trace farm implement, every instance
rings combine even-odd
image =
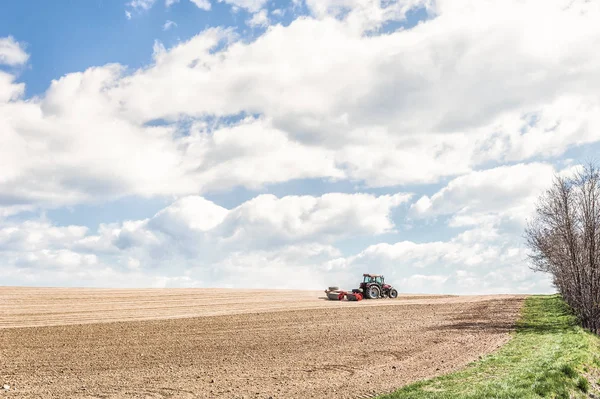
[[[325,292],[329,300],[342,300],[346,299],[350,301],[359,301],[363,299],[397,298],[398,294],[397,290],[390,285],[385,283],[384,275],[367,274],[363,274],[363,280],[360,284],[358,289],[353,289],[350,291],[344,290],[340,290],[339,287],[329,287]]]

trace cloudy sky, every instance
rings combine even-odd
[[[355,286],[363,272],[382,273],[402,292],[461,293],[552,292],[548,277],[529,271],[522,230],[538,196],[558,173],[570,173],[580,163],[594,157],[600,147],[600,6],[597,1],[571,0],[106,0],[42,2],[11,0],[2,3],[0,15],[0,269],[3,285],[133,287],[222,287],[323,288],[328,285]]]

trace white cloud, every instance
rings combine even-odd
[[[229,211],[199,196],[192,196],[182,198],[166,208],[157,213],[153,218],[151,223],[158,227],[163,231],[171,231],[175,237],[181,229],[189,229],[199,231],[207,231],[212,229],[223,222]]]
[[[172,27],[176,27],[177,25],[174,21],[168,20],[164,23],[163,28],[163,30],[166,31],[172,28]]]
[[[549,279],[534,273],[526,267],[526,254],[520,242],[511,234],[500,234],[495,229],[488,227],[478,227],[458,235],[448,241],[418,243],[407,241],[390,244],[379,244],[370,246],[355,256],[330,260],[324,266],[327,276],[338,284],[345,286],[353,286],[357,277],[366,272],[384,274],[387,281],[397,286],[401,292],[418,293],[460,293],[464,294],[522,292],[552,292]]]
[[[156,0],[133,0],[126,4],[133,9],[138,9],[147,10],[151,8],[154,4]]]
[[[321,279],[359,274],[370,265],[384,269],[390,277],[416,287],[439,284],[444,289],[537,290],[540,286],[524,267],[523,251],[516,237],[538,194],[557,169],[544,162],[555,160],[572,147],[600,142],[600,54],[595,50],[600,39],[600,6],[597,2],[528,0],[503,2],[456,0],[383,2],[370,0],[307,0],[310,14],[287,25],[272,25],[254,41],[237,35],[232,29],[209,28],[169,49],[156,41],[150,64],[130,73],[124,65],[109,64],[66,75],[52,82],[48,90],[36,98],[24,98],[25,87],[14,74],[0,71],[0,215],[5,242],[14,244],[9,275],[35,280],[33,255],[58,271],[62,265],[85,268],[81,279],[138,276],[143,284],[202,284],[224,282],[235,272],[257,285],[278,269],[297,277],[298,285],[317,269]],[[455,238],[441,241],[382,243],[349,255],[335,248],[338,239],[364,235],[395,234],[389,214],[398,197],[352,195],[259,197],[227,210],[198,196],[239,187],[268,191],[268,186],[297,179],[346,180],[363,188],[446,182],[438,191],[416,200],[410,213],[417,223],[442,218]],[[15,213],[136,195],[144,198],[160,196],[181,199],[151,219],[103,225],[95,235],[55,233],[52,226],[39,226],[40,239],[26,226],[5,226]],[[28,55],[14,38],[0,39],[0,61],[12,67],[28,63]],[[408,11],[425,6],[431,18],[415,27],[377,34],[390,21],[403,21]],[[225,0],[229,4],[252,13],[249,24],[268,24],[266,1]],[[155,1],[135,0],[128,3],[126,14],[151,8]],[[208,9],[211,2],[195,0],[198,7]],[[261,277],[252,281],[252,269]]]
[[[0,255],[6,260],[2,271],[11,281],[38,285],[50,280],[63,285],[122,286],[183,286],[317,289],[334,284],[349,288],[357,286],[363,272],[383,273],[402,292],[475,293],[486,292],[548,292],[549,282],[523,268],[524,251],[510,235],[502,234],[492,227],[479,227],[462,233],[447,241],[417,243],[408,241],[370,246],[357,254],[345,257],[333,244],[345,237],[385,233],[395,228],[389,219],[391,210],[408,200],[409,196],[404,194],[377,197],[363,194],[329,194],[319,197],[287,197],[259,196],[229,211],[200,197],[184,197],[149,219],[101,226],[97,235],[89,235],[86,228],[77,226],[56,227],[45,221],[6,224],[0,228]]]
[[[199,8],[207,11],[211,9],[211,4],[209,0],[189,0]]]
[[[532,273],[524,265],[525,251],[513,234],[504,233],[491,225],[481,225],[458,234],[448,241],[422,242],[400,241],[393,244],[384,243],[372,245],[354,255],[346,256],[334,245],[342,239],[388,233],[396,229],[390,218],[392,210],[410,200],[409,194],[376,196],[361,194],[337,194],[318,197],[261,195],[229,210],[197,196],[183,197],[148,219],[101,226],[95,235],[90,235],[86,228],[77,226],[57,227],[46,221],[7,223],[0,227],[0,254],[5,260],[4,272],[13,281],[38,285],[46,279],[69,285],[115,286],[114,278],[127,279],[118,286],[195,286],[316,289],[335,284],[350,288],[355,287],[364,271],[381,273],[402,292],[458,293],[507,292],[546,292],[551,289],[548,280]]]
[[[186,162],[189,163],[188,168],[198,172],[197,181],[201,183],[205,191],[224,189],[241,184],[251,188],[260,188],[266,183],[284,182],[292,179],[325,177],[341,179],[346,176],[336,165],[332,151],[317,147],[312,147],[290,140],[284,132],[273,127],[270,120],[247,118],[236,125],[218,128],[209,134],[206,126],[201,124],[192,127],[190,136],[182,140],[182,145],[186,145]]]
[[[7,204],[35,205],[52,207],[89,201],[93,198],[113,198],[125,195],[182,195],[228,188],[241,184],[254,188],[260,188],[266,183],[282,182],[296,178],[326,177],[341,178],[345,175],[337,167],[330,151],[301,144],[290,140],[283,132],[273,128],[267,120],[247,119],[234,126],[224,126],[210,132],[205,124],[195,124],[187,136],[178,135],[177,127],[149,127],[133,123],[122,117],[119,110],[112,107],[106,89],[114,85],[119,69],[116,65],[88,70],[81,74],[72,74],[54,82],[42,102],[12,103],[0,108],[0,114],[10,114],[12,118],[0,118],[0,125],[4,124],[0,157],[4,163],[3,174],[0,178],[0,206]],[[20,87],[13,85],[16,95]],[[46,174],[52,174],[53,178],[46,178]]]
[[[53,83],[42,101],[12,102],[0,107],[1,120],[4,125],[2,139],[7,145],[0,148],[0,157],[3,161],[3,173],[0,179],[0,206],[5,204],[40,204],[50,206],[77,203],[90,199],[95,195],[124,193],[130,191],[131,183],[147,185],[142,191],[151,190],[162,178],[164,185],[170,186],[174,181],[173,169],[179,162],[177,144],[170,139],[172,131],[165,128],[136,126],[117,116],[102,90],[112,84],[120,68],[113,66],[92,69],[80,74],[71,74]],[[194,187],[190,177],[187,184],[180,180],[178,184]],[[129,182],[113,178],[120,175]],[[173,186],[167,190],[173,192]],[[49,174],[56,177],[47,178]]]
[[[269,25],[269,20],[267,10],[263,9],[253,14],[252,16],[247,22],[248,25],[254,27],[265,27]]]
[[[74,242],[86,236],[87,228],[80,226],[54,227],[47,222],[39,221],[26,221],[20,224],[9,224],[0,228],[0,250],[19,251],[42,251],[48,249],[63,249],[65,244],[69,245]]]
[[[52,250],[45,249],[37,252],[32,252],[18,258],[16,265],[21,269],[31,269],[29,268],[54,270],[65,273],[72,272],[79,273],[82,269],[91,268],[97,265],[98,261],[97,257],[92,254],[80,254],[66,249]]]
[[[351,14],[376,9],[376,18],[402,18],[407,10],[426,3],[403,2],[382,4],[358,0],[309,4],[316,18],[300,18],[288,26],[274,25],[254,42],[246,42],[225,29],[209,29],[169,50],[157,45],[153,64],[126,76],[122,65],[107,65],[68,75],[53,83],[44,97],[31,101],[20,101],[24,88],[9,75],[2,77],[3,102],[12,101],[0,113],[12,116],[3,123],[9,154],[2,153],[8,172],[3,188],[17,205],[57,206],[88,201],[101,193],[106,197],[197,194],[242,185],[253,189],[298,178],[325,178],[348,179],[368,187],[437,182],[442,178],[462,175],[492,160],[516,162],[539,156],[556,157],[571,146],[598,141],[600,103],[598,99],[600,56],[586,46],[600,38],[597,7],[576,3],[564,10],[558,4],[545,2],[501,3],[488,7],[451,5],[441,0],[430,11],[436,17],[412,29],[383,35],[363,35],[349,19]],[[205,116],[224,117],[243,114],[261,115],[234,126],[202,127]],[[260,12],[264,2],[237,4]],[[340,20],[331,18],[349,7],[351,12]],[[42,177],[52,169],[59,181]],[[183,129],[195,118],[190,136]],[[150,127],[157,121],[175,124]],[[138,7],[150,6],[150,2],[134,3]],[[539,18],[539,7],[546,11]],[[54,156],[47,156],[50,146]]]
[[[234,7],[245,9],[249,12],[253,13],[257,12],[262,9],[268,0],[219,0],[219,2],[224,2]]]
[[[12,36],[4,37],[5,38],[0,37],[0,65],[6,65],[13,66],[25,64],[29,58],[29,55],[23,49],[21,44],[16,41]]]
[[[211,256],[223,256],[218,254],[242,250],[266,250],[287,245],[316,243],[329,244],[346,237],[383,234],[394,231],[394,225],[390,218],[390,211],[411,199],[411,194],[384,195],[377,197],[366,194],[353,194],[331,193],[320,197],[304,196],[289,196],[278,198],[272,195],[260,195],[229,211],[201,197],[191,196],[180,199],[148,220],[114,228],[115,234],[104,236],[120,247],[132,247],[150,244],[166,245],[162,239],[171,241],[177,245],[192,245],[184,250],[191,253],[206,250],[212,251]]]
[[[211,4],[210,0],[190,0],[190,2],[197,6],[199,8],[203,10],[209,11],[211,8]],[[172,6],[174,4],[179,3],[180,0],[165,0],[165,7],[168,8]]]
[[[378,167],[357,167],[353,174],[376,185],[404,183],[416,173],[415,181],[433,181],[443,175],[463,173],[485,159],[478,154],[487,144],[477,140],[493,134],[500,141],[508,137],[505,133],[499,135],[493,122],[509,109],[520,115],[539,109],[537,94],[543,95],[549,90],[559,93],[558,86],[570,83],[557,79],[549,86],[549,80],[524,80],[514,85],[529,85],[528,94],[519,96],[520,90],[504,91],[500,87],[488,88],[489,84],[527,76],[527,70],[537,71],[548,69],[545,56],[528,48],[515,54],[511,22],[485,12],[481,15],[496,22],[492,24],[455,24],[461,15],[442,15],[412,30],[368,39],[355,35],[346,23],[328,19],[297,21],[286,28],[273,28],[252,44],[231,46],[221,54],[203,56],[200,68],[192,74],[188,67],[194,58],[187,58],[188,46],[182,46],[162,59],[155,72],[169,76],[168,87],[153,79],[160,87],[163,116],[171,119],[181,112],[196,115],[202,113],[233,114],[246,110],[272,116],[274,124],[300,140],[338,148],[338,161],[354,169],[351,161],[372,153]],[[581,130],[568,132],[558,131],[553,137],[555,155],[586,132],[594,132],[593,126],[583,125]],[[513,68],[486,68],[491,53],[505,54],[504,58],[518,57],[518,65]],[[587,74],[595,82],[596,59],[584,63],[589,65],[571,79],[575,89],[588,80],[582,77]],[[142,101],[131,101],[131,112],[145,118],[145,110],[156,109],[151,98]],[[491,42],[492,49],[478,47],[476,39],[483,34],[507,38],[503,41]],[[553,74],[564,74],[570,67],[571,59],[558,53],[559,61]],[[197,92],[231,93],[230,97],[212,97],[210,103],[197,99]],[[173,91],[172,75],[185,76],[188,89]],[[528,146],[533,150],[514,155],[513,160],[549,153],[543,147],[536,151],[534,146]],[[236,76],[230,87],[211,88],[217,70],[219,82],[231,82],[223,76]],[[595,117],[595,99],[578,117],[588,120]],[[408,168],[411,153],[420,159],[428,158],[419,169]],[[537,32],[529,20],[520,29],[533,40]],[[133,86],[147,87],[146,79],[140,75],[131,80]],[[301,68],[297,60],[319,59],[319,63]],[[454,41],[462,44],[458,53],[444,52]],[[209,37],[202,35],[189,44],[190,51]],[[445,145],[431,146],[445,136]],[[405,156],[393,156],[400,149],[405,149]],[[581,41],[578,32],[569,41]],[[429,54],[438,52],[441,58],[432,59]],[[298,94],[282,98],[281,92]],[[375,182],[376,176],[387,177],[381,182]],[[524,67],[525,75],[514,71]],[[462,106],[482,102],[478,107]],[[286,47],[284,43],[295,43],[294,47]],[[446,70],[443,81],[439,73]],[[390,143],[397,147],[389,151]],[[550,13],[550,18],[561,16]]]
[[[271,195],[262,195],[229,210],[197,196],[184,197],[156,214],[153,218],[101,226],[96,235],[89,235],[86,228],[77,226],[55,227],[45,221],[6,224],[0,228],[0,255],[7,260],[6,266],[11,273],[30,276],[28,270],[35,267],[56,273],[55,279],[60,280],[63,273],[71,272],[85,280],[107,268],[117,274],[142,273],[148,277],[141,281],[147,284],[149,276],[164,277],[188,285],[199,284],[268,287],[315,287],[326,281],[326,276],[316,273],[315,265],[342,254],[331,244],[345,237],[386,233],[394,228],[390,218],[391,210],[408,201],[411,195],[403,194],[376,196],[362,194],[328,194],[320,197],[300,196],[275,197]],[[285,273],[289,281],[284,282],[278,273]],[[97,285],[110,285],[109,281],[100,280]]]
[[[346,194],[330,193],[317,198],[309,196],[287,196],[280,199],[272,195],[261,195],[232,210],[218,229],[225,242],[243,240],[268,245],[274,242],[296,242],[307,240],[322,242],[330,242],[341,237],[361,235],[375,235],[393,231],[394,225],[389,217],[390,210],[411,199],[409,194],[386,195],[378,197],[365,194]]]
[[[19,99],[23,96],[25,89],[25,85],[21,83],[14,83],[14,76],[0,70],[0,104]]]
[[[550,186],[553,177],[557,171],[550,164],[533,163],[502,166],[480,171],[475,171],[453,179],[442,189],[430,197],[426,196],[421,197],[412,207],[413,215],[420,217],[430,217],[440,215],[453,215],[450,224],[454,226],[476,225],[497,222],[505,218],[517,224],[520,229],[524,226],[525,218],[531,215],[534,209],[535,202],[541,193]]]
[[[128,256],[139,259],[146,259],[145,264],[156,262],[152,253],[160,253],[164,256],[183,256],[185,264],[195,261],[200,254],[203,259],[223,259],[233,252],[242,251],[270,251],[277,247],[289,252],[291,247],[298,246],[310,249],[314,256],[323,253],[339,255],[338,250],[329,246],[343,238],[378,235],[392,232],[396,229],[390,217],[392,210],[409,201],[411,194],[381,195],[330,193],[320,197],[304,196],[287,196],[280,198],[270,195],[260,195],[230,210],[223,208],[199,196],[189,196],[181,198],[149,219],[125,222],[121,224],[102,224],[96,235],[86,235],[86,229],[73,226],[66,228],[55,228],[47,223],[28,222],[20,225],[10,224],[4,230],[0,230],[0,247],[35,251],[45,248],[64,248],[89,253],[114,255],[124,251],[134,251]],[[308,253],[304,250],[296,253],[300,258]]]
[[[406,0],[392,1],[370,0],[306,0],[306,5],[313,15],[319,18],[336,17],[342,17],[351,26],[359,31],[369,30],[379,27],[385,22],[393,20],[397,21],[405,19],[405,16],[408,11],[415,8],[431,8],[433,2],[429,0]]]
[[[425,292],[443,292],[445,283],[448,281],[449,277],[444,275],[426,275],[416,274],[401,279],[395,283],[395,286],[403,291],[407,291],[405,287],[409,287],[410,291],[414,293]]]
[[[597,142],[600,138],[600,105],[595,95],[583,92],[577,95],[569,94],[560,95],[554,100],[536,108],[531,108],[529,112],[517,111],[505,113],[481,130],[478,136],[475,157],[478,162],[492,161],[515,161],[530,158],[539,155],[550,157],[561,155],[566,149],[574,146]]]
[[[35,207],[29,206],[24,205],[26,206],[20,205],[22,206],[6,206],[0,207],[0,221],[1,221],[5,218],[24,212],[33,211],[35,210]]]

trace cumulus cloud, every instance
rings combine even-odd
[[[40,251],[46,249],[63,249],[65,244],[67,245],[84,237],[87,232],[87,228],[80,226],[75,226],[59,227],[53,226],[47,222],[37,221],[26,221],[17,225],[8,225],[0,228],[0,250],[5,251],[9,250],[30,251]]]
[[[93,198],[113,198],[128,195],[183,195],[233,187],[237,185],[259,188],[266,184],[286,181],[290,179],[320,177],[343,178],[345,174],[336,166],[330,150],[308,146],[292,140],[282,131],[273,127],[267,119],[246,118],[235,125],[208,126],[204,123],[195,123],[185,135],[180,134],[177,126],[156,126],[136,123],[123,116],[123,111],[111,105],[110,90],[117,82],[121,68],[115,64],[99,68],[93,68],[81,73],[68,75],[53,83],[43,99],[38,101],[0,103],[0,115],[11,116],[2,118],[3,132],[0,157],[3,161],[3,173],[0,179],[0,205],[35,205],[52,207],[89,201]],[[23,85],[12,83],[10,75],[1,74],[0,83],[8,87],[6,101],[20,97]]]
[[[24,93],[25,89],[25,85],[21,83],[14,83],[15,76],[2,71],[0,71],[0,104],[4,103],[21,98]]]
[[[272,25],[252,41],[230,29],[208,28],[170,48],[156,41],[151,63],[131,73],[124,65],[110,64],[70,73],[52,82],[48,90],[36,98],[24,98],[25,87],[9,69],[0,72],[0,218],[8,219],[19,212],[132,196],[182,198],[170,207],[145,220],[103,225],[97,233],[71,238],[72,246],[61,247],[43,239],[38,247],[25,232],[3,232],[6,242],[28,242],[30,253],[54,265],[79,263],[105,276],[142,274],[152,265],[152,275],[164,284],[197,284],[226,280],[227,273],[208,268],[197,259],[208,259],[233,274],[265,265],[263,278],[287,262],[306,277],[315,269],[332,276],[354,268],[353,273],[369,265],[361,260],[375,259],[394,276],[416,286],[429,283],[452,287],[477,287],[478,282],[495,280],[527,290],[538,289],[530,275],[513,268],[524,264],[518,242],[506,235],[519,230],[536,197],[557,170],[548,164],[571,148],[600,141],[600,55],[595,49],[600,41],[600,5],[584,1],[439,1],[307,0],[308,14],[285,25]],[[362,189],[444,182],[442,187],[415,200],[409,215],[414,221],[447,218],[447,228],[456,229],[454,239],[428,243],[403,241],[357,250],[354,254],[337,252],[335,240],[354,235],[395,234],[388,212],[401,200],[393,196],[259,196],[233,209],[225,209],[199,196],[238,187],[257,190],[296,179],[351,182]],[[0,62],[13,66],[26,64],[29,57],[15,38],[0,39]],[[251,14],[248,24],[267,24],[266,1],[223,0]],[[411,29],[392,29],[414,10],[425,8],[429,18]],[[127,13],[151,8],[153,0],[129,1]],[[95,261],[58,250],[98,256]],[[493,258],[511,255],[494,269]],[[305,260],[291,256],[304,251],[313,255]],[[195,5],[207,9],[211,2],[196,0]],[[406,269],[391,267],[406,258]],[[20,273],[15,259],[11,273]]]
[[[211,9],[211,4],[209,0],[189,0],[199,8],[207,11]]]
[[[60,273],[80,267],[80,272],[87,276],[107,267],[117,273],[127,274],[133,272],[172,278],[187,277],[190,284],[201,281],[205,285],[204,275],[216,286],[225,283],[234,276],[240,284],[262,287],[273,285],[283,288],[277,273],[286,273],[303,279],[285,283],[298,288],[309,282],[308,277],[316,272],[315,265],[342,254],[333,244],[343,238],[387,233],[395,229],[389,215],[393,209],[409,201],[410,193],[378,196],[334,193],[319,197],[303,196],[289,196],[278,198],[271,195],[262,195],[229,210],[199,196],[188,196],[178,200],[149,219],[101,225],[96,234],[90,234],[86,228],[78,226],[57,227],[46,221],[7,223],[0,230],[0,253],[6,258],[14,273],[23,268],[23,274],[37,263],[40,267]],[[316,274],[318,281],[325,281],[326,276]]]
[[[548,186],[556,172],[552,165],[539,163],[519,164],[508,166],[504,166],[478,171],[474,171],[451,180],[445,187],[430,197],[426,196],[420,198],[413,207],[417,214],[428,216],[446,214],[455,214],[459,212],[484,213],[510,211],[510,206],[514,205],[516,197],[523,201],[528,201],[532,197],[536,197]]]
[[[390,21],[397,21],[405,19],[406,13],[410,10],[417,8],[431,8],[433,2],[429,0],[409,0],[391,1],[369,0],[306,0],[306,5],[312,14],[319,18],[324,18],[331,17],[342,18],[351,26],[361,32],[379,27],[384,23]]]
[[[288,26],[274,25],[254,41],[242,41],[231,31],[213,27],[170,49],[156,45],[153,64],[128,75],[122,65],[107,65],[68,75],[54,82],[44,96],[34,101],[19,100],[24,88],[9,75],[3,76],[3,102],[11,101],[0,113],[12,115],[4,127],[15,161],[9,164],[12,187],[21,187],[10,196],[13,203],[55,205],[84,202],[102,192],[109,196],[191,194],[239,186],[254,188],[298,178],[325,178],[348,179],[370,188],[432,182],[464,174],[491,160],[517,162],[538,156],[555,157],[572,146],[598,141],[598,70],[600,58],[585,45],[599,41],[598,8],[576,2],[569,8],[550,2],[500,3],[489,7],[411,2],[386,3],[359,1],[307,3],[314,17],[299,18]],[[351,13],[372,11],[383,18],[404,18],[407,11],[426,6],[434,17],[414,28],[380,35],[365,35],[349,21]],[[207,119],[238,118],[241,114],[253,117],[216,129],[203,127]],[[52,170],[65,177],[57,181],[39,177]],[[50,145],[56,155],[51,166],[43,163]],[[260,13],[264,3],[238,3],[243,6]],[[241,144],[219,141],[234,134]],[[134,3],[139,9],[151,5],[147,2]],[[35,190],[27,188],[35,175]],[[33,164],[23,164],[25,159],[36,159]],[[539,6],[546,12],[538,19]],[[94,144],[66,145],[83,141]]]
[[[27,62],[29,56],[24,50],[21,44],[16,41],[12,36],[7,36],[9,37],[0,38],[0,65],[5,65],[14,66],[21,65]]]
[[[232,6],[232,7],[244,9],[252,13],[257,12],[262,9],[268,0],[219,0],[219,2],[223,2]]]
[[[174,21],[168,20],[164,23],[163,28],[163,30],[166,31],[172,28],[177,26],[177,25]]]
[[[234,209],[224,220],[219,230],[225,241],[230,240],[240,240],[258,242],[296,242],[306,240],[314,240],[318,236],[318,242],[330,242],[341,237],[361,235],[379,235],[390,231],[395,227],[389,217],[390,210],[411,198],[409,194],[386,195],[378,197],[365,194],[345,194],[331,193],[317,198],[309,196],[287,196],[280,199],[272,195],[262,195]]]
[[[156,0],[133,0],[126,4],[133,9],[138,9],[147,10],[151,8],[154,4]]]
[[[367,235],[380,235],[394,230],[394,225],[390,218],[390,211],[411,199],[411,194],[384,195],[377,197],[366,194],[353,194],[331,193],[320,197],[306,196],[287,196],[279,198],[269,194],[260,195],[230,210],[221,207],[201,197],[191,196],[180,199],[148,220],[122,226],[112,238],[115,245],[124,247],[142,245],[153,242],[146,237],[159,237],[157,242],[162,244],[161,239],[173,240],[177,245],[186,240],[193,244],[189,251],[201,251],[205,248],[217,253],[220,247],[224,252],[246,250],[265,250],[286,245],[292,245],[316,243],[332,243],[344,237]]]
[[[562,170],[558,170],[551,165],[540,163],[530,163],[504,166],[478,171],[474,171],[451,180],[446,186],[431,196],[422,196],[411,207],[411,215],[417,218],[429,218],[439,216],[450,216],[449,223],[452,227],[486,225],[490,224],[499,225],[512,229],[513,233],[518,234],[524,227],[527,218],[531,216],[538,198],[550,185],[554,177],[560,174],[571,173],[578,166],[572,166]]]
[[[211,4],[209,0],[190,0],[190,2],[197,6],[199,8],[203,10],[207,11],[211,9]],[[179,3],[180,0],[165,0],[165,7],[168,8],[174,4]]]
[[[116,285],[133,286],[192,286],[316,289],[333,284],[354,288],[363,272],[382,273],[403,292],[479,293],[484,292],[541,292],[550,290],[549,281],[533,274],[524,267],[525,251],[515,236],[501,231],[493,225],[481,225],[462,232],[447,241],[420,242],[404,241],[371,245],[353,255],[346,255],[335,246],[344,238],[387,234],[397,229],[391,219],[392,210],[410,201],[410,194],[382,195],[333,193],[318,197],[261,195],[229,210],[199,196],[183,197],[148,219],[101,225],[95,234],[80,226],[55,227],[46,220],[4,224],[0,230],[0,253],[6,261],[6,269],[15,281],[37,284],[47,277],[71,286],[76,283],[106,286],[115,285],[111,278],[129,279]],[[34,270],[41,270],[41,274],[34,277]]]
[[[577,95],[569,94],[559,95],[555,100],[530,109],[526,112],[518,111],[505,113],[481,130],[477,142],[475,156],[476,162],[494,161],[499,162],[512,162],[540,155],[548,157],[560,156],[567,148],[597,142],[600,138],[600,105],[592,95],[585,93]]]
[[[366,272],[384,274],[389,282],[399,287],[402,292],[459,293],[463,294],[521,292],[547,292],[552,290],[549,279],[534,273],[526,267],[526,252],[522,244],[511,234],[502,234],[494,228],[486,226],[468,230],[447,241],[417,243],[408,241],[404,241],[393,244],[378,244],[370,246],[356,255],[333,259],[323,264],[322,268],[326,271],[329,278],[345,286],[353,286],[357,277]]]
[[[262,9],[258,12],[254,13],[250,19],[247,22],[248,25],[254,27],[265,27],[269,25],[269,20],[267,10]]]

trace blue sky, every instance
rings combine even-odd
[[[595,157],[599,147],[598,57],[592,49],[600,34],[595,22],[600,9],[580,0],[565,7],[560,1],[492,2],[410,0],[400,1],[354,0],[335,1],[193,0],[96,0],[87,2],[4,2],[0,16],[0,128],[3,132],[0,153],[0,267],[12,285],[119,286],[225,286],[306,288],[350,284],[364,271],[383,272],[406,292],[482,293],[491,292],[552,292],[548,277],[529,271],[521,232],[538,196],[556,173],[571,173],[579,164]]]
[[[109,63],[119,63],[135,69],[150,63],[154,41],[159,40],[169,47],[184,42],[208,27],[230,27],[249,40],[264,31],[263,27],[249,28],[245,22],[252,15],[243,8],[233,11],[231,5],[213,1],[211,11],[200,9],[191,2],[184,0],[167,7],[159,0],[151,9],[134,11],[122,0],[96,0],[86,1],[64,0],[59,5],[48,2],[36,2],[34,8],[29,1],[8,1],[3,4],[3,11],[0,15],[0,36],[5,37],[11,35],[23,42],[30,55],[30,63],[20,74],[19,79],[27,84],[27,96],[42,95],[52,81],[66,74]],[[299,16],[307,15],[306,7],[302,5],[295,6],[286,1],[269,1],[266,6],[267,10],[286,9],[286,14],[276,18],[276,22],[286,25]],[[392,22],[383,26],[382,31],[414,26],[419,21],[428,18],[424,8],[418,8],[408,13],[406,20]],[[165,31],[164,26],[168,20],[177,24]],[[126,11],[131,12],[131,20],[126,17]]]
[[[166,10],[162,2],[149,10],[134,12],[130,21],[125,14],[126,6],[122,0],[102,0],[98,1],[64,1],[58,6],[50,2],[39,2],[33,7],[31,2],[9,1],[3,5],[4,11],[0,16],[0,35],[5,36],[11,35],[26,43],[27,50],[31,55],[29,66],[25,69],[20,77],[27,85],[28,96],[43,94],[53,79],[57,79],[68,73],[80,71],[90,67],[112,63],[119,63],[135,69],[141,67],[150,62],[154,40],[161,40],[167,45],[174,45],[182,40],[186,40],[207,26],[236,26],[237,22],[227,5],[217,3],[214,11],[209,13],[186,1],[175,5]],[[176,27],[164,32],[163,27],[167,20],[178,21]]]

